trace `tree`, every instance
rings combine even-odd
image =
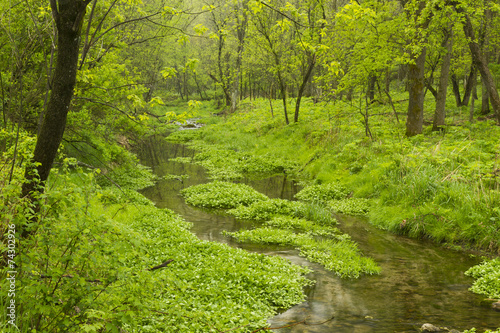
[[[500,97],[496,88],[494,80],[486,61],[481,51],[480,46],[476,37],[470,17],[461,5],[455,2],[454,7],[458,14],[462,14],[464,19],[463,26],[463,31],[469,40],[468,44],[470,49],[474,64],[478,69],[481,75],[482,81],[485,86],[489,96],[493,110],[496,115],[498,123],[500,123]]]
[[[416,1],[410,4],[416,8],[409,7],[408,15],[413,18],[415,25],[415,29],[412,43],[413,49],[410,53],[411,60],[408,66],[409,98],[406,126],[406,136],[413,136],[422,133],[424,109],[425,67],[425,62],[427,50],[425,31],[430,21],[430,16],[421,15],[426,6],[425,1]]]
[[[37,140],[32,161],[26,166],[25,181],[22,187],[22,195],[27,197],[34,201],[33,191],[43,192],[44,185],[47,180],[64,133],[67,117],[74,91],[78,62],[81,31],[87,6],[90,0],[50,0],[52,14],[57,30],[57,58],[54,72],[52,89],[43,121]],[[40,180],[40,186],[36,186],[35,178]],[[22,233],[26,235],[27,229]]]
[[[445,109],[450,67],[452,50],[452,31],[446,31],[444,37],[443,46],[445,46],[445,53],[442,60],[441,71],[437,93],[435,111],[433,121],[433,131],[442,130],[442,128],[445,124]]]

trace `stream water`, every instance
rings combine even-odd
[[[239,244],[221,235],[222,230],[234,231],[250,227],[249,222],[238,221],[232,217],[186,205],[179,192],[183,188],[209,181],[202,167],[195,165],[169,161],[172,157],[194,157],[194,152],[183,145],[169,143],[159,137],[152,138],[142,146],[138,153],[141,162],[150,167],[159,177],[167,174],[190,175],[186,180],[161,180],[154,186],[141,191],[144,195],[156,203],[158,207],[171,209],[193,224],[191,231],[201,239],[220,242],[252,251],[285,257],[295,263],[308,266],[314,270],[308,277],[316,282],[314,286],[306,288],[307,300],[269,320],[271,327],[280,327],[307,319],[305,323],[272,331],[275,332],[337,332],[342,333],[381,332],[416,332],[424,322],[459,330],[475,327],[481,332],[486,329],[495,329],[500,326],[500,313],[480,305],[481,297],[468,291],[471,280],[462,273],[480,260],[465,253],[449,250],[431,243],[393,235],[375,228],[364,219],[338,215],[340,229],[351,236],[358,244],[363,253],[375,259],[383,271],[379,276],[365,276],[358,279],[341,279],[319,265],[310,263],[298,255],[296,250],[283,247]],[[242,180],[256,189],[272,198],[292,199],[299,188],[282,176],[276,176],[263,180]]]

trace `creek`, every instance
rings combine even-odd
[[[429,242],[411,239],[387,233],[372,226],[363,218],[344,216],[337,216],[340,230],[350,235],[359,245],[364,254],[373,258],[383,268],[379,276],[363,276],[358,279],[341,279],[331,272],[298,256],[298,251],[287,247],[240,244],[222,235],[221,230],[235,231],[253,226],[250,222],[238,221],[231,216],[216,214],[212,211],[191,207],[185,203],[179,192],[183,188],[209,181],[202,166],[168,161],[173,157],[193,157],[195,152],[183,145],[166,142],[163,137],[152,137],[136,151],[141,163],[152,168],[153,172],[160,177],[168,174],[189,175],[187,179],[160,180],[157,184],[141,192],[159,207],[171,209],[193,224],[191,231],[203,240],[215,241],[269,255],[280,255],[297,264],[308,266],[314,271],[307,276],[317,283],[305,289],[307,300],[283,312],[268,321],[271,327],[279,327],[307,319],[306,323],[279,329],[272,332],[332,332],[345,333],[380,332],[416,332],[424,322],[459,330],[475,327],[480,331],[500,327],[500,313],[479,304],[483,298],[468,291],[472,280],[462,273],[470,267],[480,262],[480,259],[463,252],[453,251]],[[292,200],[299,187],[282,176],[275,176],[261,180],[246,179],[242,181],[270,197]]]

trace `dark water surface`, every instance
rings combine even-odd
[[[306,289],[307,300],[269,320],[271,327],[279,327],[306,320],[304,324],[279,329],[272,332],[332,332],[347,333],[378,332],[417,332],[421,325],[428,322],[440,326],[461,330],[476,327],[480,333],[485,329],[495,329],[500,326],[500,313],[479,304],[482,298],[468,291],[472,280],[462,273],[480,260],[467,254],[446,249],[431,243],[393,235],[375,228],[362,219],[338,215],[340,229],[352,237],[365,254],[373,258],[383,268],[379,276],[364,276],[355,280],[340,279],[319,265],[310,263],[298,255],[296,250],[279,247],[239,244],[221,235],[222,230],[234,231],[250,227],[249,222],[238,221],[231,217],[186,205],[179,192],[183,188],[209,181],[202,167],[195,165],[169,161],[170,157],[194,157],[194,152],[182,145],[169,143],[159,137],[144,144],[138,152],[141,162],[151,167],[159,177],[167,174],[190,175],[186,180],[162,180],[156,185],[142,191],[144,195],[154,201],[158,207],[171,209],[193,224],[192,231],[201,239],[220,242],[252,251],[285,257],[295,263],[311,267],[315,271],[307,277],[316,281],[315,285]],[[281,175],[263,180],[242,180],[272,198],[292,199],[298,188]]]

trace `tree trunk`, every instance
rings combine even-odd
[[[455,98],[456,102],[456,106],[459,107],[462,105],[461,94],[460,95],[459,83],[455,73],[454,72],[451,76],[452,85],[453,91]]]
[[[235,66],[235,74],[233,78],[232,86],[231,101],[231,107],[230,112],[236,111],[240,98],[240,93],[239,85],[240,87],[241,67],[244,47],[246,31],[247,22],[246,7],[241,1],[238,1],[237,6],[236,14],[237,26],[236,30],[238,39],[237,54]],[[239,17],[241,13],[242,17]]]
[[[482,80],[481,88],[482,94],[481,116],[482,115],[486,115],[491,112],[490,111],[489,98],[486,86]]]
[[[57,59],[53,79],[53,84],[44,119],[37,140],[32,161],[27,166],[25,172],[25,181],[22,187],[22,197],[28,197],[35,203],[34,192],[43,192],[45,183],[48,177],[64,133],[68,113],[75,86],[79,51],[81,29],[88,1],[77,0],[61,1],[51,0],[50,2],[58,34],[57,43]],[[39,186],[35,186],[37,177],[40,181]],[[27,236],[27,230],[23,230],[23,236]],[[35,208],[39,207],[35,204]]]
[[[287,109],[286,92],[286,87],[281,77],[280,70],[278,73],[279,79],[279,83],[282,96],[283,107],[284,109],[284,113],[286,125],[289,125],[289,121]]]
[[[415,58],[415,64],[410,64],[408,73],[409,85],[409,100],[406,127],[406,136],[413,136],[422,133],[423,121],[424,91],[425,84],[424,81],[425,66],[426,48],[424,47],[419,55]]]
[[[485,84],[492,107],[496,115],[498,123],[500,123],[500,97],[496,88],[493,78],[485,60],[481,52],[480,47],[476,40],[472,24],[468,15],[464,12],[463,8],[456,6],[456,12],[464,14],[465,20],[463,24],[463,29],[466,36],[469,40],[469,45],[474,63],[480,72],[483,83]]]
[[[301,100],[302,97],[306,86],[309,81],[310,78],[314,67],[316,62],[316,55],[312,55],[310,59],[309,64],[304,77],[301,85],[298,91],[297,99],[296,102],[294,118],[294,122],[298,122],[299,112]]]
[[[473,123],[474,119],[473,117],[474,115],[475,99],[477,99],[472,96],[470,105],[469,118],[469,122]],[[473,86],[472,89],[475,89],[477,84],[477,74],[476,74],[473,79],[472,86]]]
[[[446,36],[447,40],[445,43],[446,49],[446,53],[443,58],[441,68],[441,74],[437,93],[436,102],[436,107],[433,120],[433,131],[442,130],[445,123],[445,112],[447,91],[449,75],[451,61],[452,45],[452,36]]]
[[[471,68],[468,76],[467,79],[465,87],[464,96],[462,100],[461,106],[465,106],[469,105],[469,103],[472,93],[473,95],[474,80],[477,80],[477,70],[475,66],[471,64]]]
[[[377,77],[375,76],[376,75],[370,74],[368,78],[368,82],[367,97],[370,103],[374,103],[373,102],[375,98],[375,84],[377,80]]]

